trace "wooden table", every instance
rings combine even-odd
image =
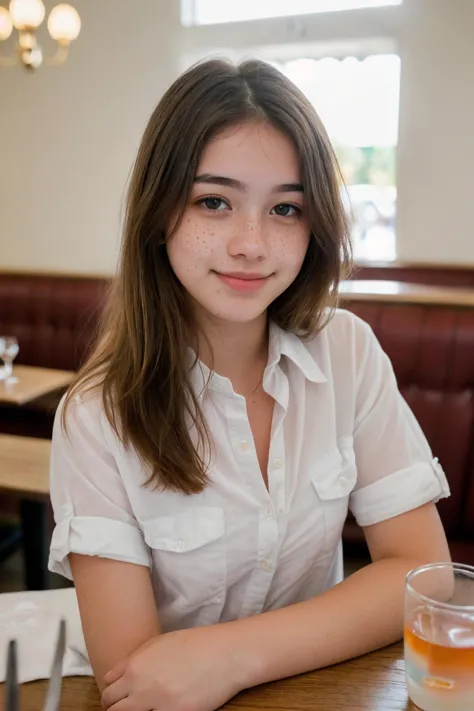
[[[359,301],[415,304],[445,305],[469,308],[474,307],[474,289],[457,287],[422,285],[395,281],[373,280],[359,280],[355,279],[344,281],[340,284],[339,291],[342,302],[353,300]]]
[[[0,490],[21,498],[20,506],[26,586],[30,590],[43,589],[47,587],[49,575],[47,568],[50,534],[50,527],[48,522],[49,486],[49,464],[51,445],[50,440],[11,435],[0,434]]]
[[[22,522],[23,549],[25,564],[26,585],[28,589],[44,589],[50,576],[47,570],[47,562],[50,534],[48,523],[49,469],[50,443],[43,440],[19,437],[2,437],[0,441],[0,489],[14,495],[21,497],[20,509]],[[16,382],[0,381],[0,406],[17,408],[31,403],[32,407],[52,407],[57,404],[57,400],[74,378],[75,372],[20,365],[15,365],[12,372]],[[46,402],[50,395],[54,400]]]
[[[353,661],[312,673],[255,688],[240,694],[223,708],[228,709],[243,709],[250,711],[415,711],[408,699],[405,683],[402,644],[398,644]],[[64,678],[61,711],[101,711],[100,698],[92,678]],[[47,682],[35,682],[22,687],[20,708],[24,711],[36,711],[42,708]],[[3,684],[0,688],[0,708],[3,692]]]
[[[49,465],[51,446],[51,441],[37,438],[0,434],[0,490],[6,492],[31,498],[49,499]]]
[[[75,374],[71,371],[67,371],[20,365],[16,365],[13,369],[13,376],[19,380],[14,383],[9,383],[5,381],[0,381],[0,403],[20,406],[56,391],[67,388],[71,382]]]

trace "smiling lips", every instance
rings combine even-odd
[[[252,292],[257,291],[263,287],[270,277],[252,273],[248,273],[232,272],[223,274],[216,272],[218,278],[235,291],[246,292]]]

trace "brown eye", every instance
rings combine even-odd
[[[211,197],[206,197],[201,199],[197,201],[197,204],[204,205],[205,208],[210,211],[220,211],[228,206],[222,198],[210,196]]]
[[[283,203],[276,206],[271,210],[277,215],[283,217],[292,217],[296,216],[301,213],[301,209],[291,204]]]

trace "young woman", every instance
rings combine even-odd
[[[446,480],[413,416],[398,391],[391,365],[368,326],[348,312],[334,309],[339,281],[349,260],[350,249],[336,161],[324,129],[309,102],[283,75],[263,62],[249,61],[237,66],[215,59],[194,67],[178,79],[161,100],[146,129],[131,180],[119,274],[98,345],[57,413],[53,442],[51,490],[56,522],[49,567],[75,580],[89,657],[106,707],[118,711],[212,711],[243,688],[332,664],[400,639],[406,573],[417,565],[450,557],[434,502],[449,493]],[[349,507],[363,528],[373,563],[343,581],[341,533]]]

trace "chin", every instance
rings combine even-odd
[[[239,312],[211,312],[213,317],[221,321],[229,323],[241,324],[250,323],[254,322],[260,318],[266,313],[266,308],[264,311],[260,311],[251,313]]]
[[[247,303],[249,304],[244,303],[239,305],[232,305],[227,308],[223,307],[216,310],[215,303],[213,306],[205,309],[213,318],[230,323],[242,324],[254,322],[260,318],[265,314],[268,308],[268,304],[260,305]]]

